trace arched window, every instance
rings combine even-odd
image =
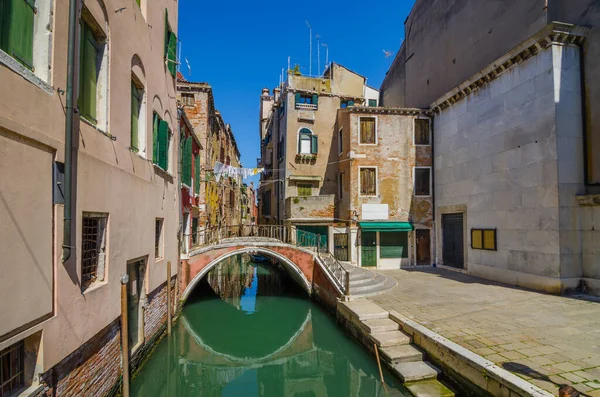
[[[318,137],[312,133],[310,129],[306,128],[302,128],[299,133],[298,144],[298,154],[316,154],[318,151]]]

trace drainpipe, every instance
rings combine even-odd
[[[77,21],[77,10],[78,0],[70,0],[69,9],[68,51],[67,69],[66,108],[65,137],[65,158],[64,162],[65,168],[65,179],[64,183],[65,189],[64,219],[63,232],[63,247],[62,262],[65,263],[71,256],[72,246],[71,248],[72,206],[72,154],[73,146],[72,142],[73,136],[74,108],[73,104],[74,100],[75,66],[76,33]]]

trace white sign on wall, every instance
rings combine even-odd
[[[362,204],[362,220],[389,220],[389,215],[388,204]]]

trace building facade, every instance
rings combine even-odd
[[[136,1],[115,13],[122,5],[112,0],[91,0],[77,6],[75,37],[69,44],[69,1],[37,2],[34,10],[29,1],[4,1],[0,7],[14,7],[12,13],[4,12],[0,60],[0,83],[5,94],[0,99],[0,241],[0,289],[4,298],[0,304],[0,356],[11,368],[3,368],[0,380],[4,393],[22,392],[64,396],[103,395],[118,387],[121,375],[120,334],[127,333],[133,367],[137,365],[150,343],[161,335],[166,321],[167,262],[179,263],[177,236],[180,210],[177,148],[179,144],[175,86],[177,3],[169,1]],[[127,288],[129,327],[121,330],[121,281],[128,275]],[[65,128],[66,103],[72,91],[76,109],[72,130]],[[74,85],[71,92],[67,74],[68,48],[74,48]],[[73,136],[73,149],[65,149],[66,136]],[[65,153],[72,153],[72,164],[65,164]],[[72,196],[64,195],[67,188],[72,188]],[[65,203],[70,204],[71,212],[65,212]]]
[[[598,53],[600,46],[600,11],[594,1],[533,0],[510,4],[496,3],[492,6],[471,0],[463,7],[434,8],[429,0],[417,1],[406,23],[410,30],[381,88],[381,101],[384,106],[416,106],[430,109],[433,117],[436,264],[464,270],[474,275],[519,286],[558,293],[576,290],[600,294],[600,234],[598,230],[600,214],[598,182],[600,130],[597,123],[600,93]],[[427,52],[408,53],[408,48],[428,48]]]

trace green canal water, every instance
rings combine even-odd
[[[131,395],[137,397],[190,396],[275,396],[313,397],[328,396],[406,396],[410,395],[395,378],[385,371],[386,389],[381,384],[376,362],[365,350],[337,327],[335,320],[309,299],[293,280],[275,264],[253,263],[248,256],[237,256],[229,259],[212,270],[196,289],[185,305],[171,336],[163,339],[132,382]]]

